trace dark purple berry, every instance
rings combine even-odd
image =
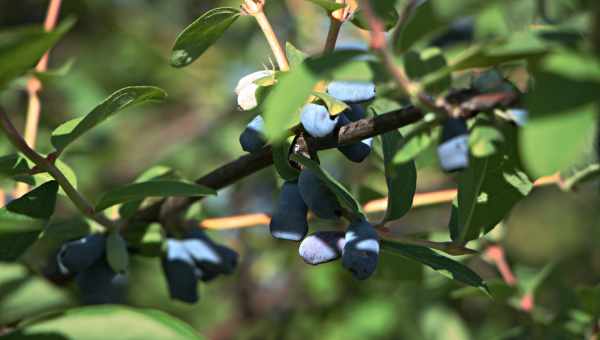
[[[270,226],[271,235],[275,238],[284,240],[299,241],[304,238],[308,231],[307,214],[308,208],[301,196],[299,190],[298,183],[294,181],[288,181],[283,184],[280,194],[277,207],[271,219]]]
[[[371,276],[374,272],[377,266],[379,251],[379,238],[377,232],[369,222],[365,220],[358,220],[350,224],[344,238],[346,242],[343,250],[342,261],[343,266],[351,272],[356,279],[363,280]]]
[[[341,213],[341,208],[335,196],[325,184],[321,180],[315,172],[307,168],[301,171],[298,181],[299,192],[302,198],[308,207],[317,217],[325,219],[336,219]]]
[[[332,261],[338,259],[342,254],[345,243],[345,233],[340,231],[320,231],[307,236],[301,243],[299,249],[299,253],[305,262],[312,265],[316,265]]]

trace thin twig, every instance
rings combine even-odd
[[[42,82],[34,76],[31,76],[27,83],[28,105],[27,112],[24,135],[24,139],[31,148],[35,148],[41,111],[41,104],[39,94],[42,88]],[[44,29],[47,31],[52,31],[56,24],[60,12],[61,0],[51,0],[48,7],[44,24]],[[43,72],[47,70],[49,54],[47,51],[38,63],[35,68],[37,72]],[[25,183],[18,183],[14,193],[16,197],[20,197],[28,191],[28,185]]]

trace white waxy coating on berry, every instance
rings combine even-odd
[[[508,110],[508,111],[511,117],[518,126],[523,126],[527,122],[528,118],[529,115],[527,110],[524,109],[515,108]]]
[[[209,246],[206,241],[201,240],[197,239],[188,239],[181,241],[183,246],[188,252],[195,261],[200,262],[208,262],[218,264],[222,262],[221,258],[214,248]]]
[[[378,253],[379,253],[379,243],[377,240],[373,239],[366,239],[358,241],[355,247],[356,250],[373,252]]]
[[[375,97],[375,86],[373,83],[363,82],[341,81],[334,81],[329,84],[327,88],[327,93],[338,100],[350,103],[356,103],[371,100]]]
[[[192,257],[183,245],[181,241],[169,239],[167,241],[167,252],[166,256],[167,260],[172,261],[179,260],[190,263],[193,262]]]
[[[273,76],[274,72],[270,70],[264,70],[252,73],[240,79],[235,89],[235,93],[237,94],[237,100],[238,106],[242,109],[246,111],[254,109],[258,104],[256,96],[256,91],[258,90],[259,86],[256,84],[254,82],[262,78]]]
[[[361,142],[369,147],[372,147],[373,139],[374,138],[370,137],[366,139],[363,139]]]
[[[303,107],[301,114],[301,122],[305,130],[313,137],[324,137],[330,134],[334,129],[337,123],[339,116],[332,120],[326,106],[309,103]]]
[[[264,120],[261,115],[257,115],[252,121],[247,124],[247,128],[257,131],[262,133],[264,130]]]
[[[448,140],[439,145],[437,149],[438,156],[441,168],[446,171],[452,171],[465,168],[468,166],[469,158],[469,147],[468,140],[469,136],[467,134],[463,134]]]
[[[241,93],[242,89],[252,84],[254,84],[255,81],[269,76],[273,76],[274,72],[271,70],[261,70],[263,71],[258,71],[247,75],[241,78],[236,86],[235,91],[236,95],[239,95]]]

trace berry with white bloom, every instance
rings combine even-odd
[[[368,138],[358,142],[338,147],[338,150],[350,160],[354,162],[360,163],[370,154],[372,146],[373,138]],[[338,121],[338,126],[341,127],[366,117],[363,107],[357,104],[350,104],[350,108],[342,113]]]
[[[437,149],[438,156],[442,170],[449,172],[457,171],[465,169],[468,165],[469,159],[469,146],[468,142],[469,136],[466,121],[462,118],[450,118],[443,124],[442,137]]]
[[[266,139],[263,133],[264,129],[264,121],[261,115],[257,115],[247,126],[240,136],[239,140],[243,150],[250,153],[254,153],[258,151],[263,148],[266,144]]]
[[[327,93],[338,100],[348,103],[359,103],[369,101],[375,98],[376,91],[375,84],[367,82],[345,81],[332,81],[327,88]]]
[[[306,132],[307,132],[314,137],[324,137],[330,134],[336,126],[339,116],[332,119],[326,107],[322,105],[309,103],[304,106],[301,112],[301,122]]]
[[[305,238],[301,243],[299,249],[299,254],[305,262],[312,265],[316,265],[336,260],[341,257],[343,249],[345,245],[345,233],[341,231],[318,231]]]
[[[345,245],[343,249],[342,262],[343,266],[350,271],[358,280],[363,280],[371,276],[374,272],[377,266],[379,251],[380,251],[378,234],[371,224],[367,221],[363,219],[355,221],[350,224],[345,235]]]

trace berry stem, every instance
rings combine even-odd
[[[269,20],[264,12],[264,7],[266,0],[245,0],[242,5],[242,9],[245,14],[253,16],[256,20],[264,35],[270,47],[272,52],[275,57],[280,70],[285,71],[289,71],[289,64],[284,50],[277,37]]]

